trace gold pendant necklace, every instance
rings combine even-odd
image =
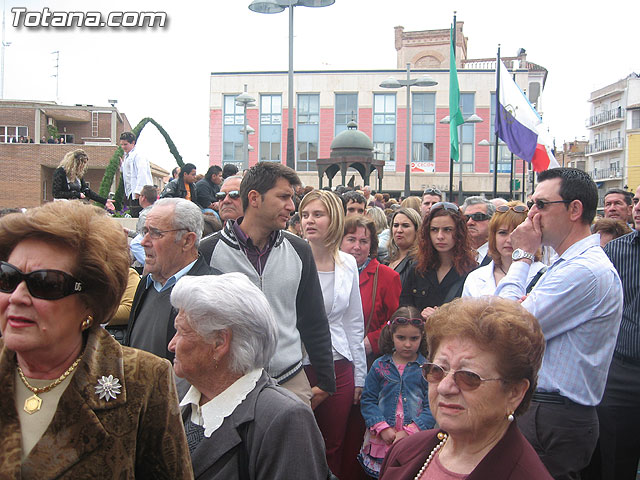
[[[58,378],[50,384],[46,386],[37,388],[30,385],[27,379],[23,373],[19,365],[17,367],[18,374],[26,388],[34,394],[26,399],[23,407],[24,411],[30,415],[40,410],[42,405],[42,399],[37,395],[50,391],[61,383],[72,373],[79,363],[82,357],[82,353],[67,370]]]

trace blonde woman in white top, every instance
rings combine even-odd
[[[332,191],[314,190],[305,196],[299,206],[303,236],[310,244],[320,279],[331,335],[337,389],[335,394],[323,401],[314,411],[318,425],[325,439],[327,460],[332,472],[340,479],[344,439],[348,416],[352,405],[359,402],[366,375],[366,358],[364,346],[364,321],[359,286],[359,275],[355,258],[339,250],[344,230],[344,211],[342,202]],[[315,375],[311,366],[305,366],[312,387],[315,382]]]

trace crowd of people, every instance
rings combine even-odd
[[[612,190],[605,195],[604,218],[596,220],[598,187],[585,172],[562,167],[539,173],[537,187],[527,203],[469,196],[461,206],[447,201],[437,187],[401,201],[366,188],[304,189],[295,171],[279,163],[261,162],[244,172],[213,166],[198,180],[195,164],[183,164],[160,194],[149,182],[148,163],[135,150],[135,136],[126,132],[121,138],[125,199],[139,219],[135,231],[126,231],[88,199],[113,209],[112,204],[86,187],[82,178],[89,158],[83,150],[69,151],[54,174],[55,198],[68,199],[0,217],[0,374],[6,389],[0,400],[0,478],[139,478],[257,479],[261,478],[366,479],[635,479],[640,453],[636,432],[640,424],[640,268],[640,191]]]

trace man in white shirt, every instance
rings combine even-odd
[[[121,169],[125,192],[125,205],[129,206],[131,216],[137,218],[142,208],[139,203],[140,192],[144,186],[153,184],[149,163],[146,158],[138,154],[135,149],[136,145],[136,136],[131,132],[123,132],[120,136],[120,144],[125,154],[121,161]]]
[[[468,231],[472,246],[477,252],[476,262],[481,266],[487,265],[491,259],[487,256],[488,250],[488,233],[489,221],[495,212],[496,208],[490,201],[483,197],[479,196],[473,196],[466,199],[461,208],[463,214],[466,218],[467,222]]]
[[[518,421],[519,428],[532,445],[554,479],[579,479],[581,471],[588,463],[598,438],[599,426],[596,408],[602,398],[622,316],[622,286],[616,270],[600,246],[599,235],[591,235],[590,224],[595,216],[598,199],[597,187],[587,173],[576,169],[556,168],[539,173],[538,184],[530,202],[528,218],[511,234],[513,264],[494,294],[518,301],[526,295],[527,277],[535,253],[541,245],[551,246],[559,255],[521,304],[538,319],[546,340],[545,354],[530,408]]]

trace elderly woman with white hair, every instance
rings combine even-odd
[[[175,320],[176,333],[169,345],[169,350],[175,353],[174,370],[179,378],[178,391],[181,399],[182,417],[186,429],[195,479],[244,479],[285,478],[326,479],[329,473],[324,450],[324,443],[310,408],[268,376],[265,370],[275,350],[277,342],[277,326],[266,297],[247,277],[238,272],[214,276],[186,276],[179,280],[171,293],[171,304],[180,311]]]

